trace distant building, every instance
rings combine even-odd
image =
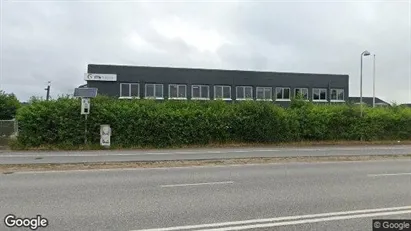
[[[327,74],[273,72],[230,70],[204,69],[180,68],[135,66],[103,65],[90,64],[85,78],[88,87],[98,88],[98,94],[117,97],[124,99],[138,99],[147,98],[161,100],[209,100],[220,99],[228,101],[253,100],[260,100],[271,101],[287,107],[293,97],[300,93],[307,100],[322,103],[340,103],[348,101],[349,83],[349,75]]]
[[[362,97],[363,104],[364,104],[368,106],[373,106],[373,97]],[[375,105],[378,106],[391,106],[390,104],[382,100],[377,97],[375,99]],[[360,97],[349,97],[349,99],[348,101],[355,104],[360,104]]]

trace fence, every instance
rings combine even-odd
[[[13,119],[14,120],[0,120],[0,137],[9,137],[13,135],[17,136],[18,132],[18,125],[17,120]]]

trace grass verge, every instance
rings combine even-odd
[[[7,137],[0,136],[0,150],[8,149],[9,143],[9,138]]]
[[[11,174],[15,172],[30,171],[53,171],[80,170],[103,169],[141,168],[153,168],[176,167],[201,166],[243,165],[250,164],[288,163],[296,163],[300,162],[311,163],[344,161],[362,161],[383,160],[406,159],[411,159],[411,154],[406,155],[376,155],[354,156],[307,157],[284,157],[262,158],[252,158],[230,159],[206,160],[190,160],[168,161],[156,161],[134,162],[103,162],[89,163],[67,164],[4,164],[0,165],[0,172],[4,174]]]
[[[324,146],[353,146],[376,145],[407,145],[411,144],[411,140],[394,141],[390,141],[385,141],[304,141],[298,142],[276,143],[212,143],[204,145],[190,145],[170,147],[166,149],[193,148],[221,148],[256,147],[301,147]],[[18,142],[11,142],[10,149],[17,151],[66,151],[99,150],[145,150],[160,149],[153,147],[123,147],[118,145],[114,145],[109,148],[102,147],[97,144],[76,146],[66,145],[52,146],[54,145],[46,145],[38,147],[23,147],[16,143]]]

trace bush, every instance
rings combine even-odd
[[[290,108],[283,108],[268,102],[257,102],[253,101],[230,103],[222,101],[167,101],[161,102],[150,100],[122,100],[99,96],[91,101],[91,111],[87,121],[88,125],[87,139],[91,145],[98,146],[100,125],[109,124],[112,129],[112,144],[116,147],[174,147],[188,145],[203,145],[213,143],[245,142],[260,143],[292,142],[299,141],[356,140],[386,140],[409,139],[411,132],[411,109],[399,107],[387,108],[364,108],[364,116],[360,118],[360,111],[358,106],[342,104],[338,105],[317,105],[297,99],[293,100]],[[46,146],[63,147],[80,147],[84,142],[85,117],[80,114],[80,99],[60,98],[56,100],[44,101],[34,101],[18,110],[17,117],[19,125],[18,147],[27,148]]]
[[[20,103],[14,94],[7,94],[3,91],[0,90],[0,120],[10,120],[16,117],[16,112],[21,105],[20,104]]]

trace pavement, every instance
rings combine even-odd
[[[109,150],[103,151],[75,151],[65,152],[61,151],[57,152],[16,152],[6,151],[0,152],[0,164],[22,164],[45,163],[74,163],[97,162],[112,162],[135,161],[156,161],[179,160],[204,160],[219,159],[261,157],[288,157],[311,156],[329,156],[374,155],[392,155],[411,154],[411,145],[385,145],[381,146],[349,146],[315,147],[287,148],[276,147],[274,148],[211,148],[154,150],[144,151],[140,150],[124,151],[113,151]]]
[[[118,231],[145,230],[266,230],[339,230],[343,231],[364,230],[372,230],[372,220],[377,218],[390,219],[411,219],[411,160],[387,160],[383,161],[308,163],[271,164],[228,166],[164,168],[152,169],[129,169],[47,172],[23,172],[0,175],[0,230],[30,230],[7,228],[2,222],[6,214],[13,214],[19,217],[32,217],[39,215],[49,220],[49,226],[37,230],[94,230],[114,230]]]

